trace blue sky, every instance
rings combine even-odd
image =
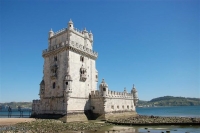
[[[156,97],[169,95],[173,96],[194,97],[200,98],[200,3],[198,0],[186,0],[182,1],[178,0],[155,0],[149,1],[145,0],[120,1],[91,1],[93,0],[84,1],[34,0],[36,1],[20,0],[0,0],[0,102],[21,101],[31,101],[38,98],[39,84],[42,78],[43,65],[42,50],[46,49],[48,45],[48,31],[52,28],[54,32],[66,27],[70,17],[73,21],[75,27],[81,30],[85,27],[93,32],[94,38],[94,50],[98,52],[99,56],[96,63],[99,74],[99,83],[103,77],[108,84],[110,90],[121,91],[126,87],[129,92],[135,83],[139,95],[139,99],[144,100],[149,100]]]

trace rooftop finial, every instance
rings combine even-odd
[[[71,19],[71,17],[69,23],[73,23]]]

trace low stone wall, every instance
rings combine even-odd
[[[139,115],[134,111],[125,111],[127,112],[121,111],[111,112],[104,114],[98,114],[94,113],[90,110],[86,110],[85,112],[79,113],[68,113],[67,115],[55,114],[33,114],[32,113],[31,118],[48,119],[58,119],[62,121],[63,122],[71,122],[80,121],[97,120],[106,120],[104,121],[109,120],[107,121],[112,120],[116,120],[124,118],[136,117]]]
[[[84,121],[88,121],[88,120],[85,114],[83,113],[81,114],[72,114],[66,115],[59,119],[60,120],[65,123],[68,122],[73,122]]]
[[[109,120],[107,121],[112,120],[116,120],[122,118],[126,118],[135,117],[139,115],[134,111],[125,111],[127,112],[123,111],[114,111],[116,112],[111,112],[104,114],[99,115],[101,114],[93,114],[93,118],[97,119],[98,120],[106,120],[104,121]]]

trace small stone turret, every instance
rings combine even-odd
[[[66,96],[66,100],[68,101],[71,95],[72,91],[71,85],[72,79],[70,75],[68,74],[67,74],[64,79],[64,85]]]
[[[93,35],[91,31],[89,33],[89,37],[92,42],[93,42]]]
[[[70,21],[68,23],[68,29],[72,30],[74,28],[72,20],[70,18]]]
[[[103,97],[106,97],[108,93],[108,86],[104,80],[103,78],[102,81],[100,85],[99,86],[100,91]]]
[[[136,89],[133,84],[133,87],[131,91],[132,94],[134,99],[134,105],[136,106],[138,102],[138,94]]]
[[[44,95],[45,89],[45,83],[43,79],[40,84],[40,92],[39,93],[41,99]]]
[[[85,38],[86,38],[90,37],[88,35],[88,30],[87,32],[86,28],[84,28],[83,33]]]
[[[127,92],[126,87],[124,89],[124,96],[126,96]]]
[[[53,30],[51,29],[49,32],[49,38],[51,38],[54,34]]]

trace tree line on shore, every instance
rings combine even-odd
[[[192,98],[180,97],[168,96],[165,96],[161,97],[155,98],[149,101],[147,101],[139,100],[138,104],[139,108],[141,106],[145,107],[143,106],[149,106],[147,107],[152,106],[196,106],[200,105],[200,98]]]

